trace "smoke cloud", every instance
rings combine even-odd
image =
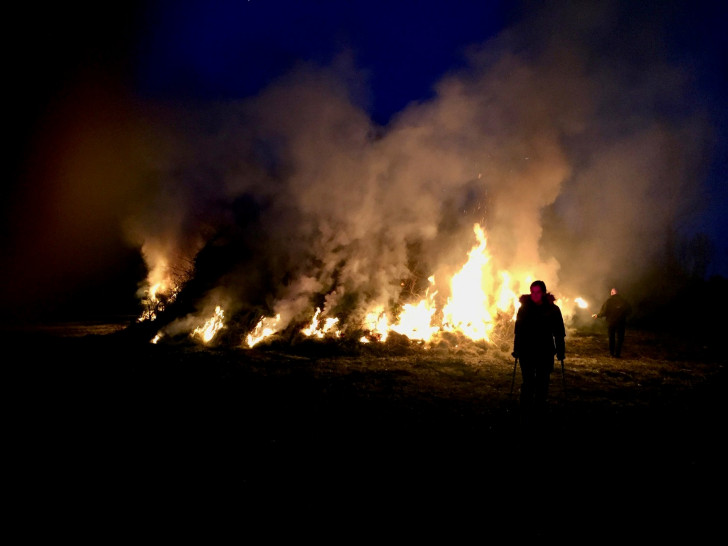
[[[661,247],[667,230],[695,211],[710,130],[704,114],[691,102],[691,75],[686,66],[671,61],[663,48],[665,21],[642,18],[628,24],[617,5],[602,3],[536,13],[482,44],[473,44],[467,53],[467,65],[442,77],[431,99],[411,103],[383,127],[373,122],[366,110],[366,72],[356,66],[355,54],[344,54],[329,66],[301,64],[251,98],[214,104],[147,104],[135,106],[131,113],[149,146],[132,152],[134,168],[124,166],[113,215],[126,211],[122,222],[127,242],[140,247],[153,284],[156,270],[187,272],[196,259],[206,283],[202,288],[207,313],[222,303],[228,312],[280,313],[284,322],[311,316],[316,306],[356,322],[367,309],[401,300],[408,293],[422,295],[432,274],[440,294],[446,295],[449,278],[462,267],[475,243],[473,224],[484,226],[493,270],[541,278],[557,297],[582,295],[595,302],[604,298],[613,282],[628,284],[641,276]]]

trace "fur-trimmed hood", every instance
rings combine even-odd
[[[522,306],[533,302],[531,299],[530,294],[524,294],[519,297],[519,301]],[[544,295],[543,302],[549,304],[554,304],[556,299],[554,295],[548,292]]]

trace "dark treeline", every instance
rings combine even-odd
[[[728,300],[728,279],[722,275],[708,274],[714,258],[714,248],[708,236],[703,233],[699,233],[685,240],[674,236],[667,237],[664,254],[630,287],[634,305],[634,313],[630,321],[632,327],[661,331],[688,338],[697,342],[717,346],[724,327],[727,323],[724,314]]]

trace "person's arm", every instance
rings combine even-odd
[[[608,300],[603,303],[598,313],[592,315],[593,318],[600,318],[604,316],[605,316],[607,304]]]

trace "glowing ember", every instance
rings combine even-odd
[[[217,305],[214,315],[201,327],[195,328],[191,334],[193,336],[198,336],[206,343],[212,340],[215,335],[220,329],[224,327],[223,321],[224,313],[221,307]]]
[[[246,340],[248,346],[252,348],[255,345],[261,341],[277,332],[281,317],[278,313],[275,317],[262,317],[252,332],[247,335]]]
[[[577,297],[575,300],[575,302],[578,306],[579,308],[586,309],[588,306],[587,302],[582,298],[581,297]]]

